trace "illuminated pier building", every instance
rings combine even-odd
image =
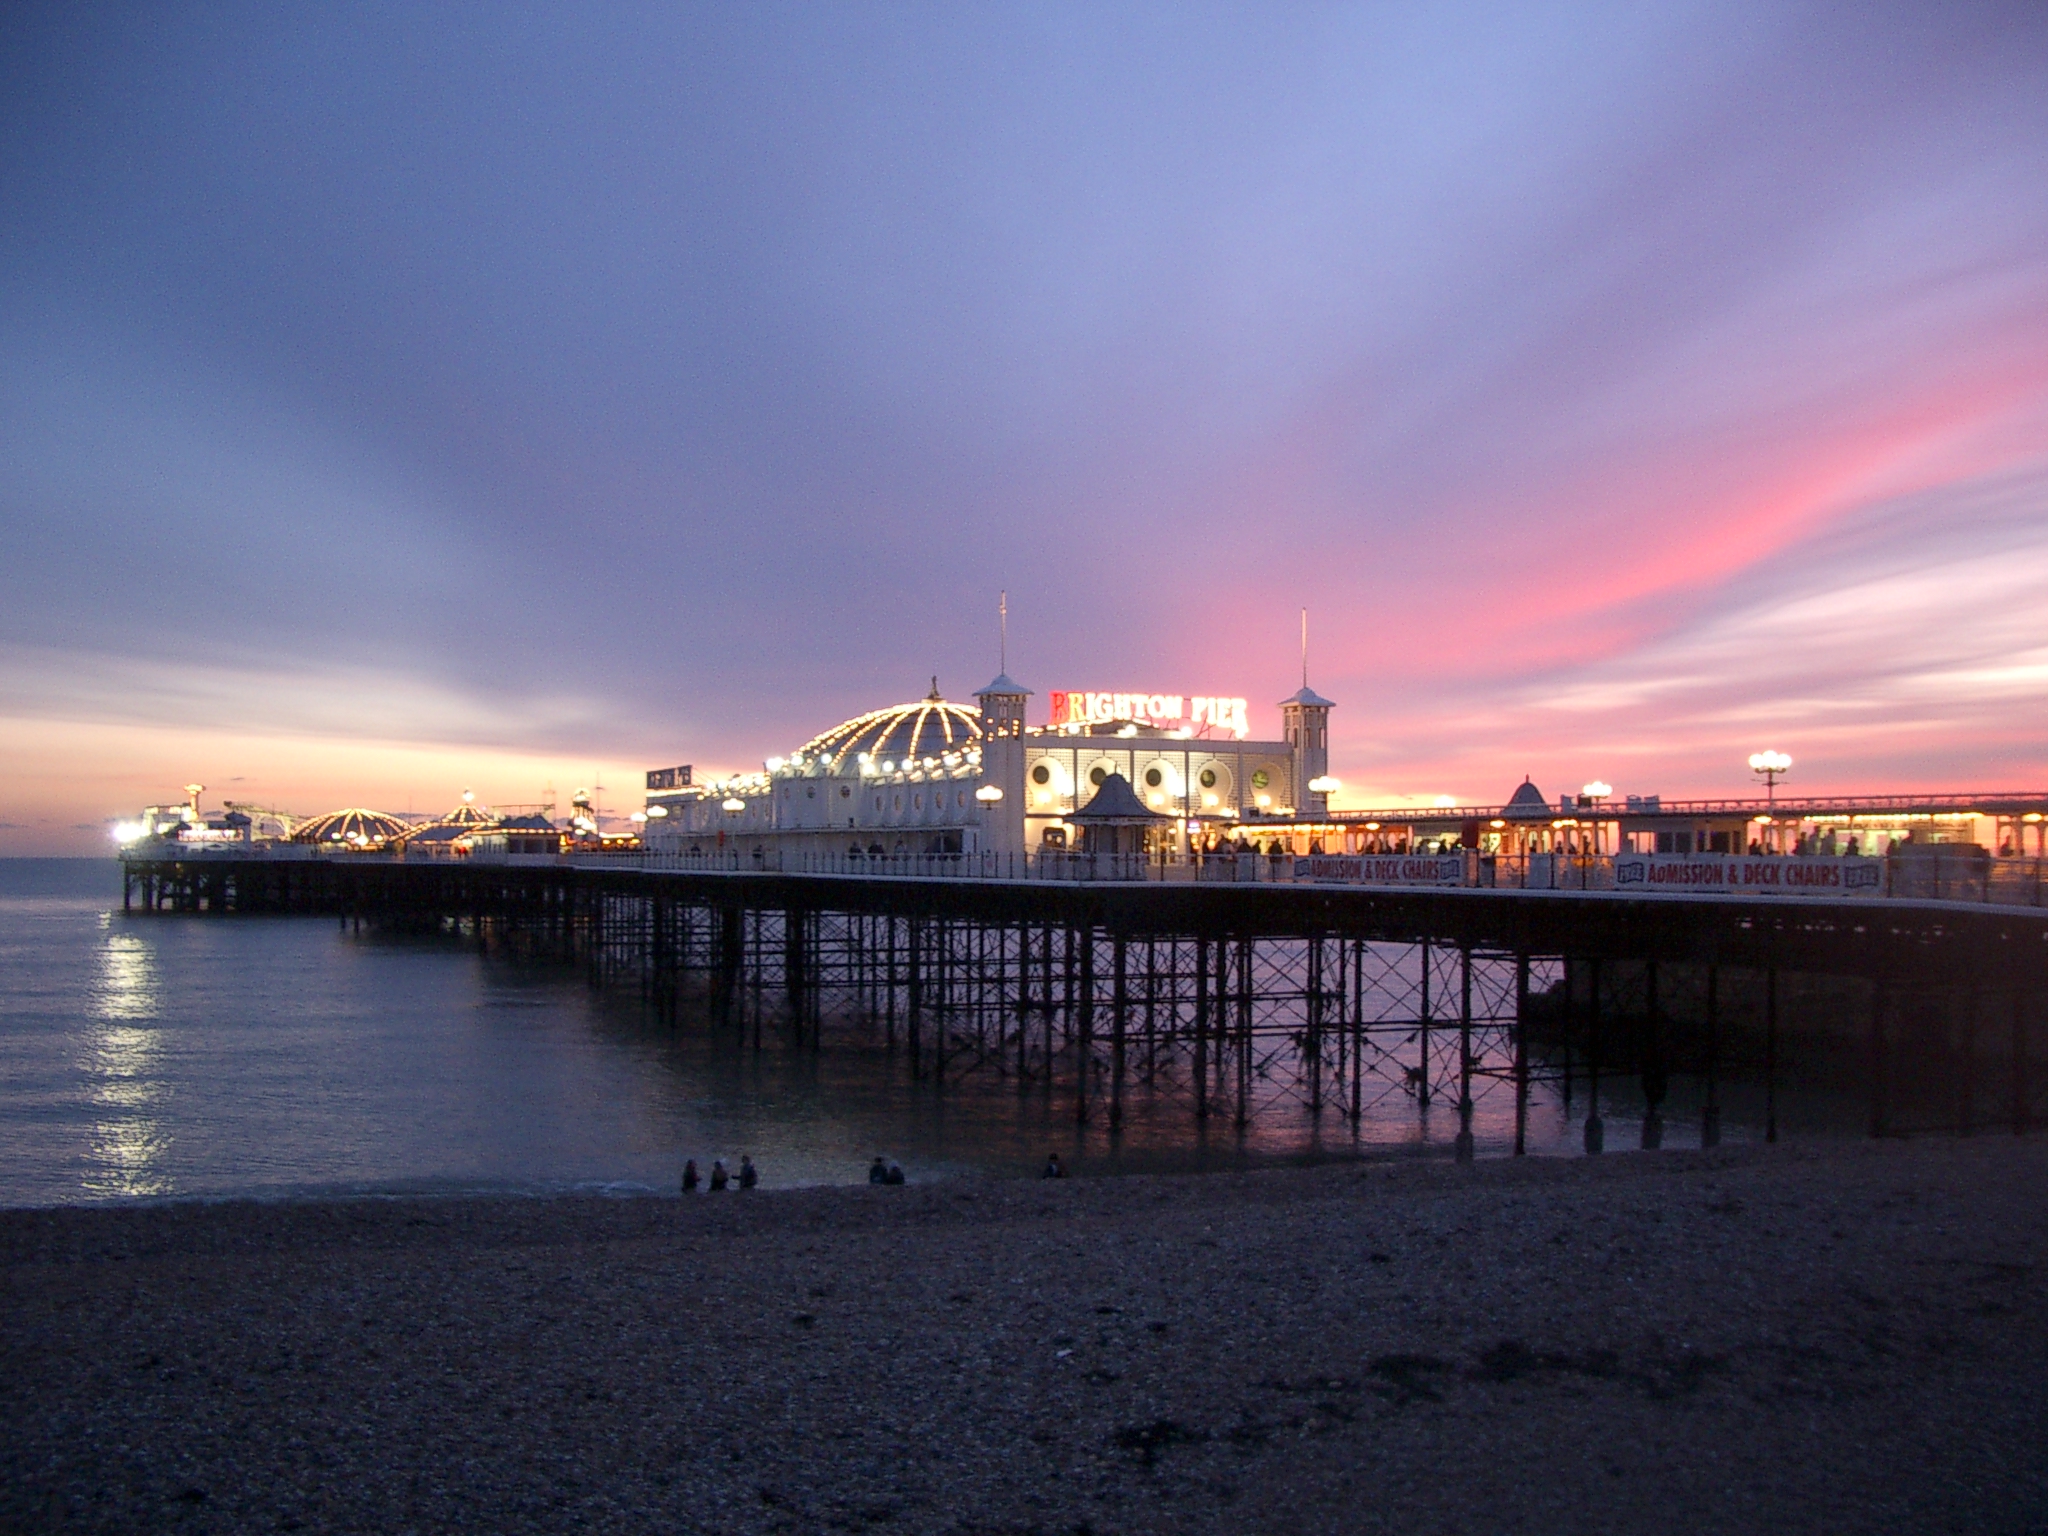
[[[1258,821],[1277,825],[1326,815],[1329,702],[1305,687],[1279,704],[1283,729],[1278,740],[1251,737],[1249,701],[1235,697],[1080,691],[1054,691],[1045,725],[1026,722],[1032,692],[1003,674],[976,693],[974,706],[944,700],[935,680],[926,698],[865,713],[824,731],[784,758],[771,758],[762,772],[696,785],[687,769],[660,769],[648,774],[646,841],[656,852],[706,852],[714,848],[866,856],[959,853],[1019,854],[1067,847],[1079,828],[1069,822],[1113,779],[1121,778],[1143,808],[1160,819],[1147,841],[1159,853],[1185,853],[1189,845]]]

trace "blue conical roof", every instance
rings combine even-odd
[[[1503,819],[1549,819],[1553,813],[1547,800],[1530,779],[1526,779],[1512,794],[1503,811]]]

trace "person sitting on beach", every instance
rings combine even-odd
[[[907,1181],[904,1172],[899,1163],[892,1159],[889,1162],[886,1175],[886,1183],[890,1185],[904,1185]]]
[[[1056,1152],[1048,1155],[1046,1164],[1042,1172],[1042,1178],[1062,1178],[1067,1176]]]
[[[868,1182],[872,1185],[881,1185],[888,1183],[888,1170],[886,1161],[881,1155],[877,1155],[874,1159],[868,1172]]]
[[[686,1163],[682,1173],[681,1184],[682,1193],[687,1194],[696,1192],[700,1184],[700,1176],[694,1159],[689,1159]]]
[[[738,1185],[743,1190],[755,1188],[759,1180],[758,1173],[749,1155],[743,1155],[738,1175]]]
[[[723,1160],[714,1160],[710,1174],[709,1191],[714,1192],[722,1192],[727,1189],[729,1181],[728,1171]]]

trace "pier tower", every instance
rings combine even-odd
[[[1327,795],[1310,790],[1309,785],[1328,774],[1328,717],[1334,703],[1314,693],[1305,683],[1296,694],[1281,702],[1285,739],[1292,749],[1292,805],[1298,815],[1319,816],[1327,813]]]
[[[975,795],[982,808],[982,850],[995,853],[1020,854],[1025,853],[1025,759],[1024,734],[1026,701],[1033,692],[1009,678],[1005,672],[974,695],[981,712],[981,779]]]

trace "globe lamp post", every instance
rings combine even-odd
[[[1793,760],[1786,754],[1773,750],[1765,750],[1751,755],[1747,761],[1754,774],[1765,781],[1767,788],[1767,803],[1774,815],[1774,795],[1776,779],[1788,772]]]

